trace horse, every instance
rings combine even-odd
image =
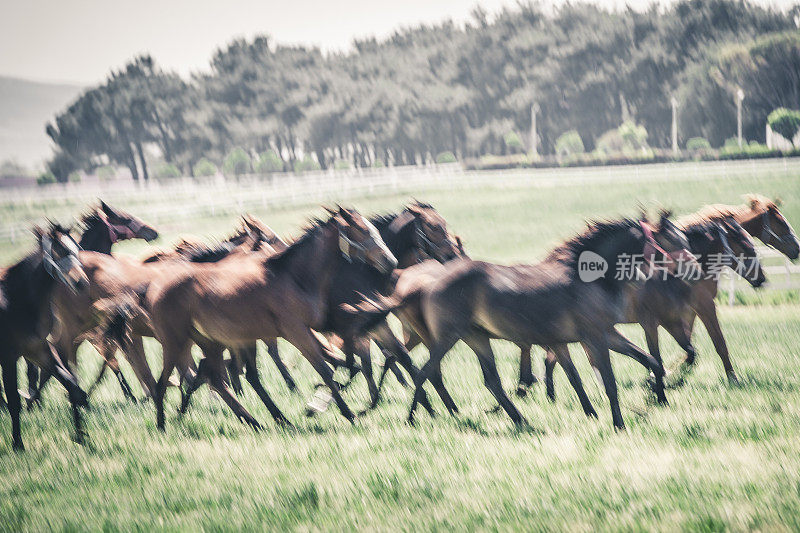
[[[324,361],[325,348],[311,330],[323,328],[330,289],[339,257],[368,264],[382,272],[392,272],[398,262],[386,247],[374,226],[354,209],[330,210],[328,220],[313,219],[301,236],[281,252],[270,254],[251,254],[210,264],[183,264],[171,274],[154,281],[147,291],[145,301],[155,335],[163,346],[163,367],[154,398],[156,405],[158,429],[165,430],[164,397],[168,377],[176,367],[186,376],[191,358],[190,347],[195,342],[205,354],[197,374],[206,378],[240,420],[257,429],[261,427],[228,390],[224,376],[223,351],[225,347],[249,346],[257,340],[282,337],[299,349],[330,389],[342,415],[353,423],[354,415],[341,396],[330,368]],[[277,423],[287,425],[288,421],[265,394],[262,399]]]
[[[709,298],[713,306],[713,298],[705,288],[709,283],[715,286],[721,269],[726,266],[731,268],[755,287],[762,286],[766,278],[749,234],[733,218],[720,221],[700,221],[684,226],[683,230],[689,242],[692,253],[698,258],[700,269],[690,276],[652,276],[643,285],[630,287],[627,292],[623,323],[639,323],[644,329],[649,352],[663,368],[658,342],[658,327],[662,326],[676,338],[681,346],[693,355],[694,351],[688,332],[688,318],[692,315],[694,307],[705,305]],[[590,415],[593,411],[583,390],[580,378],[573,376],[574,369],[567,349],[557,353],[548,348],[545,360],[545,377],[546,395],[553,402],[555,398],[553,372],[556,362],[562,363],[573,387]],[[531,352],[529,347],[521,352],[523,357]]]
[[[12,422],[12,448],[18,451],[24,450],[20,424],[21,401],[17,381],[17,360],[22,355],[29,361],[53,372],[67,390],[71,404],[77,440],[81,442],[83,438],[79,408],[86,405],[86,394],[78,387],[76,378],[58,357],[47,340],[53,321],[51,301],[55,286],[64,286],[67,290],[79,292],[87,288],[88,280],[80,261],[78,244],[70,235],[69,230],[51,222],[47,229],[34,228],[38,244],[37,249],[12,266],[0,270],[0,338],[4,339],[0,347],[0,364],[7,397],[7,406]]]
[[[85,213],[79,217],[79,224],[83,229],[78,244],[82,250],[89,251],[110,255],[112,247],[116,242],[132,239],[140,239],[150,242],[156,239],[159,234],[155,228],[136,217],[124,211],[112,207],[100,200],[99,205],[91,208]],[[26,400],[32,405],[31,398],[39,397],[38,389],[39,373],[38,368],[32,364],[27,364],[28,390]],[[131,390],[120,370],[118,365],[114,365],[114,370],[123,390]]]
[[[685,236],[669,219],[669,213],[663,213],[656,226],[642,220],[625,219],[591,223],[585,232],[556,248],[540,264],[505,266],[459,258],[446,264],[444,274],[400,297],[397,304],[386,308],[406,317],[430,349],[430,356],[415,380],[415,392],[407,420],[413,424],[415,410],[422,396],[424,382],[431,379],[449,412],[454,415],[459,410],[441,381],[440,361],[460,338],[475,352],[482,367],[485,385],[516,425],[524,424],[525,420],[503,390],[489,340],[493,338],[505,339],[519,344],[564,345],[570,342],[582,342],[589,347],[594,365],[601,376],[611,405],[613,425],[619,430],[625,427],[619,407],[616,386],[609,358],[609,346],[616,342],[613,326],[621,318],[624,287],[633,281],[625,277],[601,275],[595,278],[583,278],[582,264],[588,260],[616,266],[625,257],[643,254],[650,264],[661,254],[667,268],[674,271],[679,265],[691,266],[696,264]],[[658,364],[650,357],[650,365],[656,374],[656,386],[663,396],[663,374],[658,374]]]
[[[54,337],[54,343],[62,360],[74,367],[77,363],[77,348],[87,338],[92,339],[100,317],[98,309],[92,305],[99,300],[144,291],[151,281],[180,262],[212,262],[228,256],[242,246],[246,250],[260,246],[261,240],[269,237],[256,233],[244,222],[234,235],[221,243],[211,246],[182,241],[179,253],[152,253],[143,260],[126,256],[115,256],[89,251],[81,251],[79,255],[90,282],[88,291],[76,294],[57,288],[53,298],[54,307],[59,326]],[[123,352],[131,365],[146,395],[151,395],[156,383],[147,362],[142,337],[151,334],[144,321],[139,321],[142,330],[135,331]],[[98,337],[97,342],[105,363],[90,390],[94,389],[102,378],[106,367],[118,370],[118,365],[109,344]],[[32,393],[28,401],[30,406],[38,400],[42,389],[50,376],[45,372],[38,388]],[[130,401],[136,401],[120,372],[116,373],[123,393]]]
[[[351,369],[351,380],[354,374],[354,354],[361,360],[360,370],[364,373],[370,396],[369,410],[378,405],[380,393],[373,376],[369,343],[371,337],[388,358],[384,369],[393,370],[402,384],[405,380],[393,362],[398,360],[412,377],[418,372],[402,343],[398,341],[386,324],[374,328],[369,337],[355,334],[351,324],[352,316],[343,308],[356,306],[366,296],[377,297],[385,292],[392,282],[390,274],[380,272],[366,264],[348,264],[343,258],[337,267],[331,284],[330,303],[324,326],[318,331],[333,336],[332,344],[343,351],[347,357],[346,366]],[[443,263],[465,253],[460,238],[451,234],[444,219],[431,204],[415,201],[397,213],[371,216],[368,221],[375,226],[390,252],[398,259],[398,268],[404,268],[425,258],[432,258]],[[251,349],[245,352],[238,351],[248,362],[250,368],[255,368],[255,351]],[[283,375],[291,391],[295,388],[290,376]],[[268,343],[270,354],[278,365],[279,359],[274,355],[272,345]],[[230,371],[232,381],[236,390],[234,373]]]

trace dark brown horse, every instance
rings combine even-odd
[[[53,290],[58,285],[62,285],[72,291],[81,291],[86,289],[88,282],[78,255],[79,247],[66,229],[51,223],[48,229],[34,229],[39,244],[36,250],[14,265],[0,270],[0,364],[8,401],[7,405],[12,421],[13,449],[22,451],[24,447],[21,436],[20,419],[21,402],[17,380],[17,362],[20,355],[44,369],[52,371],[68,391],[78,440],[82,440],[82,434],[79,407],[86,405],[86,395],[78,386],[75,377],[56,355],[47,339],[53,323],[51,304]]]
[[[83,250],[110,255],[112,247],[116,242],[131,239],[142,239],[148,242],[158,238],[158,232],[151,226],[140,219],[124,211],[110,206],[101,200],[98,206],[93,207],[79,218],[79,225],[83,228],[78,246]],[[31,400],[39,397],[39,371],[35,365],[28,364],[27,368],[28,386],[28,394],[27,399],[30,405]],[[119,369],[118,365],[114,365],[114,370],[124,392],[131,389]],[[64,361],[72,365],[69,353],[61,352],[68,357]]]
[[[582,342],[590,349],[593,362],[602,378],[610,402],[614,427],[625,427],[618,404],[616,385],[609,358],[609,346],[615,343],[614,325],[621,320],[624,289],[632,280],[610,274],[594,278],[583,278],[581,272],[584,261],[602,262],[606,265],[617,265],[623,257],[643,254],[651,261],[661,253],[667,267],[674,270],[680,263],[694,264],[685,236],[664,215],[656,226],[627,219],[590,225],[586,232],[557,248],[541,263],[534,265],[505,266],[470,260],[456,260],[445,265],[446,273],[399,303],[398,313],[410,312],[407,318],[430,349],[431,356],[415,381],[416,389],[408,420],[413,423],[416,406],[422,395],[422,385],[431,378],[451,415],[457,408],[441,381],[441,359],[460,338],[477,354],[483,372],[485,385],[516,424],[522,424],[525,420],[503,391],[489,341],[492,338],[506,339],[519,344],[564,345],[571,342]],[[651,357],[649,363],[656,375],[656,386],[663,396],[663,374],[659,374],[659,365]]]
[[[222,353],[225,347],[248,346],[260,339],[284,338],[300,350],[330,389],[343,416],[352,421],[355,417],[340,395],[331,370],[325,362],[325,349],[312,331],[323,327],[331,284],[340,256],[368,264],[383,272],[391,272],[398,263],[381,239],[375,227],[356,211],[339,208],[326,221],[314,220],[303,235],[281,252],[272,254],[251,254],[210,264],[184,264],[169,275],[155,281],[148,289],[145,301],[156,338],[162,343],[164,364],[155,395],[158,428],[164,429],[164,394],[169,376],[176,367],[186,376],[189,370],[191,344],[196,343],[203,352],[203,374],[240,419],[257,428],[259,424],[230,393],[225,382]],[[262,399],[277,423],[287,424],[287,420],[266,395]]]
[[[697,290],[699,284],[715,280],[723,267],[730,267],[745,278],[756,288],[766,280],[750,236],[732,219],[727,220],[697,222],[685,226],[684,230],[692,251],[698,259],[701,269],[693,279],[686,280],[671,276],[653,276],[642,285],[630,287],[626,296],[624,323],[639,323],[645,331],[649,352],[663,368],[658,342],[658,329],[661,325],[676,338],[681,346],[689,352],[694,353],[688,333],[688,319],[693,316],[693,308],[700,305],[709,295]],[[559,354],[549,349],[545,359],[545,381],[547,396],[552,401],[555,397],[553,370],[557,361],[564,365],[571,383],[582,401],[588,403],[579,378],[575,378],[571,375],[574,371],[568,351],[564,349]],[[522,352],[523,357],[529,353],[529,349]]]

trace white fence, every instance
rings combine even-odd
[[[10,207],[62,201],[66,198],[72,203],[89,203],[101,197],[111,203],[138,203],[136,214],[155,223],[179,220],[187,216],[206,213],[210,215],[227,212],[240,213],[252,209],[348,200],[369,195],[490,187],[551,187],[574,186],[591,183],[625,183],[693,181],[714,180],[769,174],[800,174],[800,158],[776,158],[759,160],[692,162],[596,167],[467,171],[458,164],[310,172],[298,175],[288,173],[242,176],[235,180],[178,178],[163,182],[153,181],[147,183],[125,182],[54,185],[21,189],[0,189],[0,205]],[[771,289],[800,289],[800,268],[786,261],[785,265],[765,266]],[[31,223],[23,223],[0,228],[0,240],[15,242],[18,236],[27,235]],[[730,303],[734,298],[733,292],[743,289],[747,283],[733,276],[723,286],[731,290]],[[761,251],[765,258],[774,257],[776,252],[765,248]]]
[[[762,261],[762,267],[767,279],[767,284],[758,290],[774,291],[795,290],[800,290],[800,264],[795,264],[778,251],[765,247],[758,247],[757,251]],[[730,307],[735,304],[737,292],[753,290],[747,281],[735,274],[727,268],[720,286],[727,292],[727,302]]]

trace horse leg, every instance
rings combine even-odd
[[[39,374],[40,374],[39,370],[37,366],[31,363],[26,361],[26,372],[28,383],[28,396],[32,398],[34,394],[38,389]]]
[[[544,361],[545,374],[544,378],[547,398],[552,402],[555,402],[554,370],[558,360],[555,353],[548,347],[546,350]]]
[[[403,325],[403,330],[405,341],[405,346],[407,351],[410,352],[414,348],[419,345],[423,343],[422,337],[415,331],[404,324]]]
[[[460,336],[451,333],[448,337],[443,339],[439,342],[430,344],[431,347],[429,360],[424,364],[417,375],[414,379],[414,386],[415,390],[407,420],[409,424],[414,425],[414,414],[417,406],[422,400],[425,393],[423,387],[426,381],[437,375],[441,376],[441,361],[446,354],[455,344]],[[441,396],[441,392],[436,389],[443,401],[445,401],[445,397]]]
[[[21,436],[20,414],[21,410],[21,400],[18,389],[17,378],[17,364],[16,360],[7,360],[2,366],[2,372],[3,382],[6,389],[8,409],[12,422],[12,448],[16,451],[24,451],[24,445]]]
[[[3,409],[7,409],[7,404],[3,393],[2,380],[2,376],[0,376],[0,408]]]
[[[594,368],[604,387],[610,403],[613,424],[616,429],[620,430],[625,428],[624,422],[619,405],[617,387],[611,364],[608,344],[605,339],[593,339],[586,342]]]
[[[200,360],[199,364],[194,375],[186,374],[182,376],[185,387],[181,387],[181,403],[177,413],[184,415],[188,409],[192,395],[205,383],[209,380],[209,375],[206,358]]]
[[[278,349],[277,338],[265,341],[268,353],[272,359],[287,387],[292,392],[297,392],[297,386],[290,373],[280,356]]]
[[[67,391],[72,410],[73,422],[75,429],[75,441],[82,444],[85,434],[82,428],[82,421],[80,411],[80,407],[84,407],[88,406],[88,398],[85,392],[79,387],[76,376],[72,372],[61,360],[54,346],[47,341],[41,350],[41,361],[44,369],[48,370],[50,374],[55,376],[58,381],[64,386]]]
[[[146,397],[151,396],[156,387],[156,382],[147,360],[142,337],[141,335],[132,334],[130,343],[123,351],[134,372],[138,379]]]
[[[87,392],[87,397],[91,395],[100,382],[105,372],[106,368],[110,368],[115,375],[118,381],[124,397],[133,403],[138,403],[127,381],[121,371],[118,360],[115,355],[116,346],[113,342],[103,341],[100,346],[94,346],[101,355],[103,359],[103,364],[95,381]]]
[[[91,397],[97,387],[98,387],[105,375],[106,370],[108,367],[108,362],[104,360],[98,373],[94,381],[87,391],[87,396]]]
[[[568,347],[565,343],[564,345],[555,345],[548,349],[548,354],[552,353],[564,370],[572,387],[575,391],[578,397],[585,414],[591,417],[597,418],[598,416],[591,403],[586,393],[579,375],[570,355]]]
[[[333,378],[333,371],[326,363],[326,352],[328,351],[314,335],[308,327],[302,324],[295,324],[287,327],[287,335],[283,336],[296,347],[311,364],[323,380],[324,384],[330,389],[331,394],[341,413],[349,422],[354,423],[355,417],[354,415],[340,394],[338,385]]]
[[[26,399],[26,406],[28,410],[32,409],[35,405],[40,403],[42,392],[52,376],[51,366],[47,362],[46,358],[41,361],[38,386]],[[59,361],[66,363],[69,361],[77,361],[77,350],[80,343],[71,342],[61,343],[56,347]],[[72,368],[75,368],[74,363]]]
[[[388,369],[392,367],[396,368],[395,361],[399,362],[406,370],[413,380],[420,371],[414,364],[404,344],[398,340],[385,321],[372,330],[372,336],[386,357],[386,361],[379,380],[378,387],[379,394]],[[433,416],[436,415],[427,396],[423,390],[423,396],[420,402],[425,409]]]
[[[206,366],[210,385],[220,396],[223,400],[231,409],[240,421],[249,425],[258,431],[262,427],[256,420],[238,401],[225,383],[225,368],[223,360],[223,348],[218,345],[210,345],[200,346],[205,356],[202,361]]]
[[[495,358],[491,347],[489,338],[480,334],[474,333],[464,338],[465,343],[477,354],[483,373],[484,383],[487,388],[516,425],[527,425],[526,421],[504,391],[500,377],[496,367]]]
[[[353,353],[358,355],[362,371],[366,380],[370,397],[370,403],[368,409],[373,409],[377,406],[379,399],[379,392],[374,380],[370,349],[370,340],[364,337],[360,337],[347,340],[345,345],[351,347]]]
[[[228,378],[234,393],[238,396],[243,393],[240,377],[242,373],[243,365],[243,361],[250,355],[244,353],[258,348],[255,346],[249,346],[245,348],[230,348],[229,350],[230,358],[227,363],[226,367]]]
[[[658,402],[665,405],[668,404],[664,389],[664,379],[665,373],[663,365],[660,358],[656,358],[646,353],[621,334],[615,329],[612,328],[608,335],[608,340],[610,349],[632,358],[644,366],[652,372],[654,377],[653,386],[653,391],[656,395]],[[656,340],[658,331],[655,328]],[[645,334],[649,340],[650,335]]]
[[[667,331],[684,351],[687,353],[685,362],[690,365],[694,363],[696,352],[688,333],[688,328],[684,322],[680,321],[665,323],[664,326]]]
[[[284,415],[273,401],[261,383],[259,374],[255,358],[248,358],[244,360],[245,373],[245,377],[266,407],[277,424],[286,427],[292,427],[291,423]]]
[[[532,345],[519,345],[520,351],[520,358],[519,379],[516,391],[517,396],[524,397],[527,393],[528,388],[538,381],[532,372],[531,355]]]
[[[729,383],[734,384],[738,384],[738,377],[732,366],[726,342],[719,323],[714,302],[711,300],[697,310],[698,316],[703,323],[706,329],[723,364]]]

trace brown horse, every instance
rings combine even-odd
[[[89,290],[77,295],[56,287],[53,300],[58,326],[53,335],[55,345],[61,358],[74,368],[77,364],[77,347],[90,336],[98,324],[99,314],[93,304],[97,301],[144,291],[149,284],[162,273],[171,270],[174,264],[189,261],[205,262],[218,260],[229,255],[241,247],[245,250],[256,247],[262,236],[252,232],[244,222],[239,231],[226,241],[216,246],[186,245],[180,253],[152,255],[143,262],[136,258],[125,256],[115,256],[89,251],[80,251],[80,257],[90,281]],[[151,395],[155,385],[155,380],[147,363],[142,337],[152,335],[145,321],[136,321],[143,330],[136,330],[124,352],[147,396]],[[98,348],[105,361],[92,389],[96,386],[107,366],[118,370],[118,364],[108,344],[98,341]],[[46,372],[38,389],[34,391],[29,400],[30,405],[37,401],[49,376]],[[135,399],[129,394],[130,388],[117,373],[122,390],[128,399]]]
[[[684,232],[701,267],[696,280],[685,281],[674,276],[653,276],[641,286],[630,287],[626,294],[625,317],[621,322],[630,323],[639,323],[645,331],[649,351],[663,369],[658,343],[658,329],[661,325],[676,338],[681,346],[690,353],[694,353],[688,333],[689,318],[694,316],[693,308],[702,306],[709,296],[706,292],[697,290],[703,283],[716,282],[716,275],[723,267],[728,266],[744,277],[755,287],[760,286],[766,279],[750,236],[732,219],[721,221],[709,221],[692,223],[684,227]],[[579,379],[570,375],[575,371],[565,346],[560,353],[548,349],[545,361],[545,381],[547,397],[552,401],[555,397],[553,370],[556,362],[562,363],[573,386],[582,402],[588,402]],[[529,353],[529,347],[522,352],[523,357]]]
[[[83,228],[78,246],[83,250],[110,255],[112,246],[119,241],[134,239],[142,239],[149,242],[158,237],[158,232],[151,226],[140,219],[124,211],[110,206],[101,200],[98,206],[91,208],[79,218],[79,225]],[[31,406],[31,399],[39,397],[38,387],[39,371],[35,365],[28,364],[27,370],[28,384],[28,394],[26,399]],[[124,391],[130,388],[117,366],[115,372]]]
[[[314,220],[303,235],[281,252],[273,254],[251,254],[210,264],[184,264],[169,275],[154,282],[148,289],[145,300],[156,338],[162,343],[164,364],[155,395],[158,428],[164,429],[164,394],[169,376],[176,366],[185,376],[189,369],[191,344],[196,343],[204,353],[204,375],[240,419],[256,428],[261,427],[229,391],[225,382],[222,353],[225,347],[248,346],[260,339],[284,338],[300,350],[328,386],[343,416],[352,421],[355,417],[340,395],[331,370],[324,361],[325,349],[313,332],[323,325],[334,268],[340,256],[367,264],[383,272],[391,272],[398,263],[381,239],[375,227],[356,211],[339,208],[326,221]],[[281,424],[289,423],[268,397],[262,397],[274,419]]]
[[[591,224],[586,232],[555,249],[543,262],[535,265],[504,266],[471,260],[458,260],[445,264],[445,274],[401,300],[398,310],[415,329],[430,349],[430,358],[415,381],[416,391],[409,414],[411,423],[426,380],[431,379],[451,414],[457,412],[457,407],[441,382],[441,359],[460,338],[477,354],[483,372],[485,385],[516,424],[522,424],[525,420],[503,391],[489,342],[490,338],[502,338],[519,344],[564,345],[570,342],[582,342],[589,347],[594,364],[602,378],[610,402],[614,427],[624,428],[608,351],[616,343],[614,327],[622,315],[623,290],[632,280],[604,275],[594,279],[581,279],[581,264],[588,259],[616,266],[623,257],[644,254],[651,261],[659,254],[663,255],[666,266],[673,270],[682,262],[689,265],[695,264],[684,235],[670,221],[665,213],[656,226],[627,219]],[[663,396],[663,383],[657,362],[650,357],[649,364],[656,375],[656,386]]]
[[[69,234],[69,230],[51,223],[47,230],[36,228],[34,232],[38,241],[38,248],[15,265],[0,270],[0,337],[3,341],[0,345],[0,366],[8,400],[7,405],[12,421],[13,448],[20,451],[24,449],[21,433],[20,422],[21,401],[17,381],[17,360],[22,354],[29,361],[54,373],[68,391],[78,440],[82,439],[82,433],[79,406],[86,406],[86,395],[78,386],[75,377],[57,356],[47,340],[53,321],[51,306],[52,295],[56,286],[63,286],[72,292],[86,290],[88,280],[80,262],[78,245]]]

